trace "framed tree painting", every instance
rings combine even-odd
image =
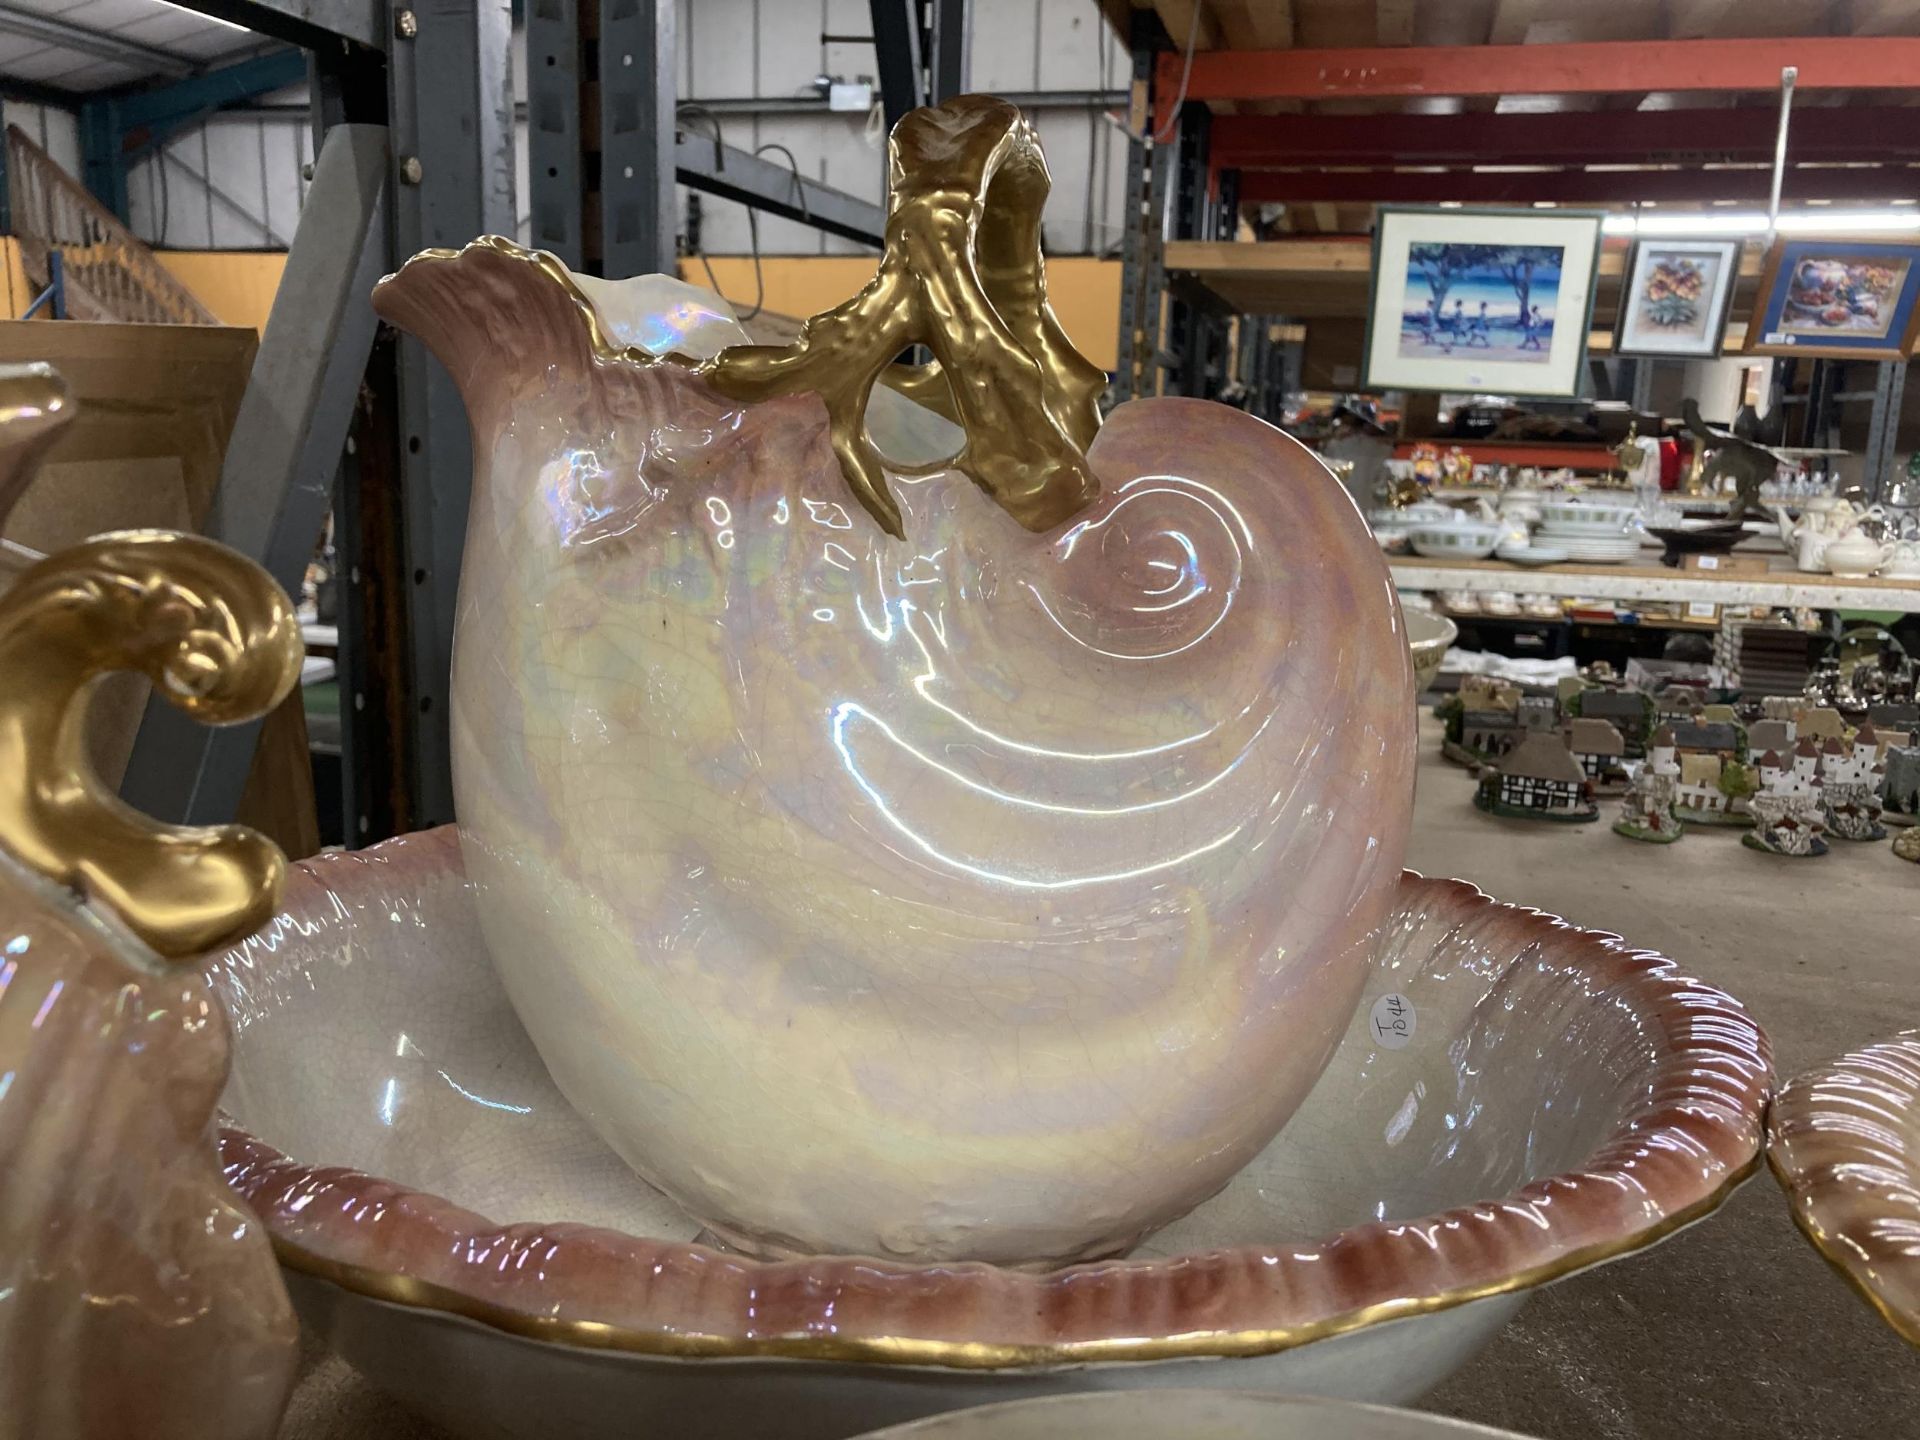
[[[1601,212],[1380,207],[1374,226],[1372,288],[1363,378],[1364,387],[1562,397],[1576,394],[1584,365],[1601,243]]]
[[[1913,352],[1920,320],[1920,243],[1798,235],[1777,238],[1767,256],[1744,349],[1755,354],[1886,360],[1904,359]]]
[[[1734,239],[1643,239],[1632,247],[1624,273],[1614,336],[1614,353],[1623,356],[1709,359],[1718,357],[1739,266],[1743,241]]]

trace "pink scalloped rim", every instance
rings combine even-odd
[[[1731,996],[1679,973],[1672,961],[1536,911],[1499,903],[1465,883],[1406,876],[1403,900],[1451,926],[1472,927],[1495,953],[1516,955],[1533,945],[1581,972],[1587,989],[1632,1012],[1660,1051],[1641,1100],[1581,1168],[1534,1181],[1505,1196],[1407,1221],[1364,1223],[1308,1244],[1241,1247],[1160,1259],[1101,1261],[1037,1274],[977,1264],[914,1266],[833,1255],[766,1263],[694,1244],[643,1239],[587,1225],[501,1224],[443,1199],[350,1169],[300,1163],[239,1129],[223,1130],[219,1149],[230,1185],[261,1215],[286,1265],[381,1299],[457,1313],[507,1330],[585,1347],[687,1355],[769,1355],[999,1368],[1080,1362],[1267,1353],[1373,1324],[1531,1287],[1639,1248],[1712,1211],[1757,1165],[1771,1076],[1768,1038]],[[374,859],[399,866],[459,863],[451,828],[293,868],[287,908],[327,889],[326,866]]]
[[[1920,1030],[1911,1030],[1798,1075],[1782,1088],[1768,1113],[1768,1162],[1788,1198],[1795,1220],[1812,1243],[1905,1340],[1920,1348]]]

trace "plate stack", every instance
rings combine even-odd
[[[1544,505],[1542,521],[1533,539],[1536,545],[1566,552],[1567,560],[1583,563],[1625,563],[1638,557],[1639,531],[1631,527],[1635,509],[1630,505],[1612,505],[1575,501],[1560,501]]]

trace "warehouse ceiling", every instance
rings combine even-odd
[[[0,0],[0,84],[9,79],[41,90],[80,95],[155,79],[177,79],[276,45],[249,31],[162,0]]]
[[[1374,202],[1556,203],[1626,208],[1625,190],[1639,188],[1632,201],[1669,208],[1763,201],[1778,91],[1688,91],[1675,68],[1691,62],[1660,48],[1674,41],[1785,40],[1801,37],[1920,37],[1920,0],[1102,0],[1108,19],[1125,35],[1134,11],[1152,12],[1177,52],[1192,38],[1195,51],[1370,50],[1383,47],[1569,46],[1596,41],[1644,44],[1644,83],[1612,93],[1554,93],[1543,69],[1508,50],[1495,93],[1208,102],[1216,116],[1241,117],[1239,139],[1257,127],[1244,117],[1314,116],[1319,125],[1271,129],[1266,154],[1243,172],[1248,198],[1273,201],[1260,207],[1264,234],[1360,233],[1368,230]],[[1852,131],[1837,114],[1800,129],[1815,148],[1788,181],[1789,204],[1907,203],[1920,194],[1920,173],[1905,165],[1868,171],[1859,162],[1888,163],[1875,146],[1912,153],[1915,132],[1905,119],[1920,89],[1803,90],[1795,111],[1871,107]],[[1444,149],[1451,135],[1478,151],[1396,164],[1396,135],[1409,151]],[[1698,151],[1664,169],[1644,148]],[[1609,135],[1630,152],[1624,156],[1590,154]],[[1371,117],[1343,134],[1336,117]],[[1551,154],[1557,136],[1568,137],[1564,160]],[[1516,137],[1537,153],[1508,154]],[[1362,158],[1342,164],[1342,146],[1362,152]],[[1617,172],[1640,165],[1631,183]],[[1738,114],[1701,117],[1703,109]],[[1707,127],[1695,144],[1691,126]]]

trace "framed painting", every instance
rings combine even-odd
[[[1561,397],[1577,393],[1585,360],[1601,243],[1601,213],[1580,211],[1381,207],[1376,213],[1368,329],[1364,352],[1363,387]]]
[[[1623,276],[1614,336],[1614,353],[1622,356],[1709,359],[1720,356],[1728,309],[1737,279],[1743,242],[1739,239],[1662,239],[1641,239],[1632,247]]]
[[[1744,349],[1752,354],[1890,360],[1905,358],[1914,350],[1920,317],[1920,243],[1874,239],[1793,235],[1776,238],[1765,262]]]

